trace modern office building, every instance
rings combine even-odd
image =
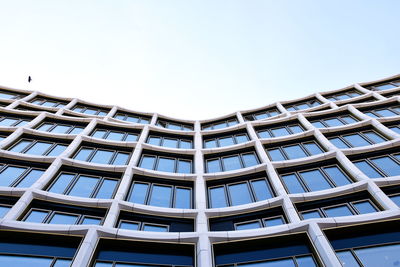
[[[235,112],[226,116],[202,121],[193,121],[167,117],[156,113],[144,113],[115,106],[99,105],[81,100],[56,97],[41,93],[1,87],[0,94],[0,234],[0,266],[90,266],[103,267],[153,266],[198,267],[267,266],[400,266],[400,74],[382,80],[351,85],[341,89],[315,94],[296,100],[274,103],[258,109]]]

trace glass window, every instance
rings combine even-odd
[[[44,172],[44,170],[32,169],[22,178],[24,179],[20,180],[16,186],[17,187],[21,188],[28,187],[32,186],[42,175]]]
[[[301,214],[304,220],[308,219],[317,218],[321,218],[321,216],[319,212],[320,211],[314,210],[313,211],[309,211],[303,212]]]
[[[4,205],[0,205],[0,218],[3,218],[11,208],[10,206]]]
[[[341,126],[345,124],[340,120],[336,118],[332,118],[330,119],[325,119],[324,121],[328,126],[329,127]]]
[[[305,157],[307,157],[307,155],[303,149],[298,145],[293,145],[289,146],[283,147],[283,149],[289,160],[290,159],[295,159]]]
[[[96,151],[94,155],[90,161],[94,163],[104,164],[108,164],[109,163],[111,159],[114,154],[114,152],[112,151],[104,150],[100,149]]]
[[[289,131],[284,127],[279,128],[271,129],[272,134],[276,137],[290,135]]]
[[[207,160],[207,171],[210,172],[218,172],[222,171],[220,164],[220,160],[218,159],[213,159],[211,160]]]
[[[350,134],[342,137],[354,147],[365,146],[370,145],[370,143],[363,138],[363,137],[358,134]]]
[[[371,165],[368,161],[364,160],[362,161],[354,162],[354,163],[356,166],[358,168],[365,174],[370,178],[375,178],[384,177],[372,166]]]
[[[175,204],[175,208],[180,208],[187,209],[191,208],[191,190],[188,188],[183,188],[180,187],[176,188]]]
[[[392,245],[388,245],[372,247],[363,248],[355,249],[354,251],[359,260],[366,266],[389,266],[394,263],[399,261],[399,256],[398,252],[400,248],[400,244],[394,244]]]
[[[223,157],[222,159],[223,165],[225,171],[234,170],[241,168],[241,165],[240,160],[238,156],[231,156],[227,157]]]
[[[147,231],[160,232],[168,232],[168,226],[163,225],[149,224],[145,223],[143,226],[143,231]]]
[[[94,189],[97,184],[99,179],[94,177],[85,176],[81,175],[78,180],[73,186],[71,190],[68,195],[70,195],[80,197],[90,197]]]
[[[240,230],[255,229],[260,228],[262,227],[259,221],[254,221],[250,222],[248,222],[240,223],[236,224],[236,230]]]
[[[349,178],[345,175],[341,169],[336,166],[332,166],[330,167],[324,167],[323,170],[328,174],[330,178],[337,186],[341,186],[346,185],[350,183]]]
[[[350,209],[347,205],[343,205],[334,207],[326,208],[324,210],[328,217],[346,216],[348,216],[353,215],[353,214]]]
[[[258,201],[259,201],[274,197],[273,196],[273,194],[270,189],[266,181],[266,180],[261,179],[259,180],[255,180],[251,181],[252,186],[256,197]]]
[[[172,188],[169,186],[167,186],[153,185],[152,190],[150,202],[149,204],[153,206],[166,207],[170,207],[171,198],[172,192]]]
[[[9,186],[23,174],[27,169],[26,167],[9,166],[5,166],[1,171],[0,176],[0,185],[3,186]]]
[[[252,202],[252,200],[247,183],[237,183],[239,184],[234,184],[228,185],[229,193],[231,199],[232,205],[238,205],[250,203]]]
[[[354,203],[353,204],[357,210],[359,214],[363,214],[376,212],[377,210],[371,203],[370,201],[366,200],[367,201],[362,201]]]
[[[248,167],[257,165],[258,164],[258,160],[254,153],[247,153],[249,154],[244,154],[243,153],[242,158],[244,165],[244,167]]]
[[[153,169],[153,166],[154,168],[156,158],[153,156],[143,156],[140,164],[140,167],[148,169]]]
[[[79,216],[77,215],[67,214],[59,213],[55,213],[52,218],[51,218],[49,223],[54,224],[76,224],[77,220]]]
[[[139,230],[139,223],[135,222],[121,221],[119,225],[119,228],[123,229],[132,230]],[[97,264],[96,265],[97,267]]]
[[[134,203],[145,204],[147,194],[149,185],[146,183],[139,183],[135,182],[133,185],[133,188],[129,199],[127,200]]]
[[[191,161],[185,160],[183,160],[179,159],[178,162],[177,173],[192,173],[192,169],[191,171],[192,166]]]
[[[318,170],[313,170],[301,172],[299,172],[301,176],[307,185],[310,189],[312,191],[322,190],[331,188],[331,186],[324,176],[321,172],[321,171],[317,169]]]
[[[371,159],[372,162],[382,170],[389,176],[395,176],[400,175],[400,165],[396,161],[389,157],[378,157],[380,158],[375,158]]]
[[[282,180],[283,180],[288,189],[289,193],[301,193],[305,192],[305,191],[303,187],[297,178],[297,176],[293,174],[288,174],[290,175],[284,175],[282,176]]]
[[[286,159],[283,154],[279,148],[275,148],[277,149],[268,149],[268,151],[267,151],[272,161],[277,161],[286,160]]]
[[[209,189],[210,196],[211,208],[216,208],[227,207],[227,203],[225,193],[224,187],[222,186],[218,186],[220,187],[214,187]]]
[[[32,210],[25,219],[24,221],[38,223],[42,223],[48,215],[49,213],[49,211],[36,210]]]
[[[175,161],[174,159],[164,158],[160,157],[158,161],[158,165],[156,169],[156,170],[161,171],[170,172],[174,172],[175,166]]]
[[[278,217],[270,218],[263,219],[263,221],[266,227],[270,227],[280,225],[285,224],[285,222],[281,216]]]
[[[350,146],[345,143],[341,138],[337,137],[333,138],[330,138],[329,140],[332,144],[341,149],[346,149],[350,147]]]
[[[106,198],[104,199],[112,198],[115,188],[117,187],[118,181],[113,179],[104,179],[96,195],[96,198]]]

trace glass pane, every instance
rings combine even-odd
[[[167,147],[173,148],[177,148],[178,146],[178,140],[176,139],[165,138],[164,137],[162,146]]]
[[[400,134],[400,127],[398,126],[392,126],[394,127],[389,127],[390,129],[398,134]]]
[[[364,114],[374,118],[378,118],[378,116],[371,112],[366,111],[365,113],[364,111]]]
[[[169,123],[167,128],[175,130],[181,130],[182,127],[180,127],[182,126],[177,124],[171,123]]]
[[[307,103],[301,103],[297,105],[297,108],[301,110],[302,109],[306,109],[310,107]]]
[[[259,131],[258,134],[260,138],[270,138],[272,137],[268,131],[266,130],[264,131]]]
[[[50,123],[44,123],[38,127],[37,130],[42,131],[47,131],[54,125]],[[1,120],[0,125],[3,125],[3,122],[6,120],[8,119],[6,119],[2,121]]]
[[[234,144],[234,140],[233,140],[232,136],[227,137],[219,138],[219,143],[221,147],[225,146],[229,146]]]
[[[55,267],[68,267],[70,266],[72,262],[71,260],[63,259],[57,259],[54,265],[52,266]]]
[[[304,152],[304,150],[298,145],[293,145],[289,146],[283,147],[283,149],[289,159],[295,159],[309,156]]]
[[[210,207],[212,208],[216,208],[227,207],[227,203],[225,193],[224,187],[222,186],[218,187],[211,188],[209,189],[210,199]]]
[[[88,108],[83,112],[86,114],[95,115],[97,112],[98,111],[90,108]]]
[[[49,223],[54,224],[75,224],[77,221],[78,217],[77,215],[65,214],[59,213],[55,213],[53,217],[51,219]]]
[[[348,116],[342,116],[341,118],[348,124],[355,123],[358,121],[353,118],[354,117]]]
[[[395,266],[400,261],[400,257],[399,253],[400,249],[400,244],[396,244],[394,245],[390,245],[374,247],[358,249],[355,249],[354,251],[356,255],[360,260],[365,267],[386,266]]]
[[[191,169],[192,163],[191,165],[191,161],[183,160],[179,159],[178,162],[178,166],[177,173],[192,173]]]
[[[386,90],[394,88],[395,88],[397,87],[391,84],[382,84],[384,85],[380,85],[374,86],[375,89],[380,90]]]
[[[228,189],[231,200],[231,204],[234,205],[238,205],[250,203],[252,202],[252,200],[247,183],[241,183],[237,184],[234,184],[228,185]]]
[[[236,224],[236,230],[241,230],[254,229],[261,228],[261,225],[259,221],[252,221],[254,222],[250,222],[244,223]]]
[[[350,147],[345,143],[338,137],[336,137],[334,138],[329,139],[330,142],[338,148],[342,149],[346,149]]]
[[[90,161],[90,162],[94,163],[105,164],[109,164],[110,161],[114,154],[114,152],[113,151],[103,150],[100,149],[96,151],[95,154]]]
[[[317,266],[312,256],[304,256],[302,257],[296,257],[297,266],[300,267],[312,267]],[[346,267],[348,267],[347,265]]]
[[[24,140],[19,141],[15,146],[14,146],[10,149],[8,150],[14,152],[19,152],[23,151],[26,147],[32,143],[32,141]]]
[[[298,125],[291,125],[293,126],[289,126],[289,128],[294,134],[303,132],[303,129]]]
[[[169,172],[174,172],[175,170],[175,160],[173,159],[168,158],[164,158],[160,157],[158,161],[158,162],[156,170],[160,171]]]
[[[11,208],[12,207],[6,206],[0,206],[0,218],[3,218],[6,214]]]
[[[285,224],[284,219],[283,221],[282,217],[275,217],[277,218],[272,218],[268,219],[268,218],[263,220],[266,227],[270,227],[280,225]]]
[[[309,211],[305,212],[301,212],[301,214],[304,220],[308,219],[317,218],[321,218],[321,216],[319,212],[317,211]]]
[[[136,134],[128,134],[125,140],[127,142],[134,142],[138,140],[138,135]]]
[[[100,225],[101,221],[101,219],[99,218],[88,217],[84,217],[83,221],[80,223],[83,225]]]
[[[306,192],[297,178],[296,175],[292,174],[289,175],[282,175],[282,179],[287,188],[289,193],[301,193]]]
[[[128,161],[130,154],[126,153],[118,152],[112,164],[115,165],[127,165],[128,163]]]
[[[244,165],[244,167],[249,167],[254,166],[258,164],[258,160],[256,156],[252,153],[247,153],[249,154],[242,154],[242,158]]]
[[[350,134],[352,135],[347,135],[342,137],[354,147],[365,146],[367,146],[371,144],[358,134]]]
[[[63,174],[60,174],[57,180],[51,187],[49,190],[49,192],[57,193],[62,194],[65,190],[69,184],[75,176],[76,175],[61,173]]]
[[[125,120],[125,117],[124,115],[120,115],[119,114],[118,119],[129,121],[128,122],[138,123],[139,119],[138,117],[133,117],[128,115]]]
[[[12,99],[16,97],[14,96],[16,95],[3,92],[0,92],[0,98],[8,99]]]
[[[398,115],[397,114],[390,110],[386,109],[381,109],[383,110],[376,110],[375,112],[379,115],[383,117],[394,116]]]
[[[274,197],[268,186],[266,181],[264,180],[253,180],[252,182],[251,180],[252,187],[256,197],[257,201],[265,200],[266,199]]]
[[[384,142],[387,140],[385,139],[373,131],[369,131],[367,132],[362,133],[370,140],[374,143],[379,143]]]
[[[124,139],[125,133],[116,132],[110,131],[110,132],[106,138],[108,140],[122,141],[123,137]]]
[[[239,169],[241,168],[241,164],[238,156],[228,156],[230,157],[226,157],[222,158],[223,165],[224,167],[224,171],[234,170]]]
[[[148,224],[144,224],[143,229],[143,231],[147,231],[160,232],[168,232],[168,227],[166,226],[156,225]]]
[[[328,126],[329,127],[341,126],[345,124],[344,123],[338,119],[336,118],[333,118],[329,119],[325,119],[324,121]]]
[[[0,186],[9,186],[27,170],[27,168],[21,167],[7,166],[0,174]]]
[[[95,188],[96,184],[97,184],[99,179],[97,178],[85,176],[80,176],[78,180],[75,184],[72,189],[69,193],[68,195],[70,195],[80,197],[90,197]]]
[[[34,267],[50,267],[53,260],[52,258],[36,257],[18,255],[0,255],[0,261],[1,265],[5,266],[20,267],[24,267],[29,266]]]
[[[163,207],[170,207],[171,203],[172,187],[169,186],[153,185],[152,190],[151,198],[149,202],[149,205]]]
[[[357,267],[361,266],[359,265],[354,257],[350,251],[343,251],[339,252],[336,252],[336,254],[338,258],[342,265],[342,266],[349,267]]]
[[[86,148],[82,148],[75,156],[74,159],[78,160],[87,161],[89,157],[90,154],[92,153],[93,149]]]
[[[218,159],[214,159],[212,160],[207,160],[207,172],[218,172],[222,171],[221,168],[220,164],[220,160]]]
[[[147,192],[149,185],[144,183],[137,183],[135,182],[133,186],[132,192],[129,199],[127,200],[134,203],[145,204],[145,203]]]
[[[349,178],[345,175],[343,171],[341,171],[338,167],[334,166],[330,167],[327,167],[323,168],[324,170],[329,176],[337,186],[341,186],[346,185],[350,183]]]
[[[347,205],[342,205],[344,206],[339,206],[328,208],[324,208],[324,210],[328,217],[346,216],[348,216],[353,215],[353,214]]]
[[[400,168],[399,164],[392,159],[388,157],[382,157],[378,158],[372,159],[370,160],[378,167],[386,173],[387,175],[392,176],[400,175]]]
[[[45,153],[52,145],[51,143],[40,142],[36,142],[32,147],[28,149],[25,153],[35,155],[44,155]]]
[[[39,170],[33,169],[22,179],[24,180],[20,181],[16,187],[21,188],[25,187],[29,187],[41,177],[44,172],[43,170]]]
[[[213,126],[214,131],[216,129],[219,129],[227,127],[226,123],[224,122],[216,124]]]
[[[67,147],[66,145],[57,144],[47,155],[48,156],[57,156],[63,153]]]
[[[389,196],[392,201],[397,205],[400,207],[400,195],[392,195],[394,196]]]
[[[175,193],[175,208],[182,208],[187,209],[191,208],[191,190],[186,188],[176,188]]]
[[[276,148],[277,149],[271,149],[267,150],[270,157],[272,161],[277,161],[286,160],[283,154],[282,154],[280,149]]]
[[[376,208],[368,201],[364,201],[360,202],[354,203],[353,204],[360,214],[363,214],[377,212]]]
[[[128,222],[122,221],[120,224],[119,228],[123,229],[132,230],[139,230],[139,223],[132,222]]]
[[[82,127],[75,127],[72,131],[71,130],[69,134],[74,134],[74,135],[78,134],[82,132],[84,128]]]
[[[311,142],[309,143],[305,143],[304,146],[311,155],[314,155],[324,153],[324,152],[315,142]]]
[[[29,222],[42,223],[46,217],[49,213],[49,211],[32,210],[29,214],[25,219],[24,221]]]
[[[312,125],[317,128],[325,128],[326,127],[322,122],[318,121],[313,121],[315,122],[311,122]]]
[[[101,139],[104,138],[104,137],[106,133],[106,131],[104,130],[96,130],[92,135],[92,137],[99,138]]]
[[[58,125],[54,128],[53,128],[51,132],[55,133],[59,133],[64,134],[68,132],[71,127],[72,126]]]
[[[212,140],[205,140],[205,148],[212,148],[217,147],[217,143],[215,139],[210,139]]]
[[[192,142],[190,141],[185,140],[181,140],[180,143],[179,147],[182,149],[192,149]]]
[[[31,121],[26,120],[22,120],[18,122],[15,126],[21,127],[29,123]]]
[[[154,167],[155,161],[155,157],[153,156],[143,156],[139,167],[141,167],[147,169],[153,169]]]
[[[322,190],[331,188],[331,186],[323,175],[320,170],[309,170],[311,171],[300,172],[300,174],[304,181],[310,189],[312,191]]]
[[[239,134],[241,135],[236,135],[236,142],[239,143],[243,143],[249,141],[249,139],[247,135],[245,134]]]
[[[276,137],[290,135],[290,134],[286,128],[284,127],[279,128],[271,129],[272,134]]]
[[[238,265],[238,267],[294,267],[296,266],[293,260],[294,259],[279,259],[281,260],[276,260],[264,262],[248,263]]]
[[[265,113],[258,113],[260,114],[256,114],[253,116],[257,119],[255,120],[259,120],[263,119],[268,118],[268,115]]]
[[[364,161],[354,162],[354,165],[358,168],[366,175],[370,178],[376,178],[383,177],[380,173],[371,166],[368,161],[362,160]]]
[[[96,198],[107,198],[105,199],[112,198],[113,196],[113,194],[118,183],[118,181],[117,180],[109,179],[105,179],[102,184],[99,190],[96,195]]]

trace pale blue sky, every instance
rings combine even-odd
[[[201,0],[0,0],[0,85],[25,89],[28,74],[33,77],[32,89],[59,96],[75,97],[101,104],[115,104],[138,111],[156,112],[178,118],[191,119],[213,118],[239,110],[261,107],[276,101],[294,99],[319,91],[338,89],[353,83],[377,79],[400,73],[400,1],[396,0],[304,0],[300,1],[270,0]]]

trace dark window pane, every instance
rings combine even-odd
[[[144,183],[137,183],[135,182],[133,186],[133,189],[129,199],[127,200],[134,203],[145,204],[146,197],[149,185]]]
[[[388,157],[381,157],[379,158],[371,159],[372,162],[387,174],[387,175],[392,176],[400,175],[400,165],[392,159]]]
[[[352,135],[347,135],[342,137],[354,147],[365,146],[367,146],[371,144],[363,138],[363,137],[358,134],[350,134]]]
[[[380,173],[371,166],[370,163],[364,160],[363,161],[355,162],[354,163],[357,168],[358,168],[365,174],[370,178],[376,178],[383,177]]]
[[[279,128],[271,129],[272,134],[276,137],[290,135],[290,134],[286,128],[284,127]]]
[[[51,219],[49,223],[54,224],[75,224],[78,218],[78,216],[77,215],[65,214],[59,213],[55,213],[53,217]]]
[[[296,176],[297,175],[291,174],[289,175],[282,175],[282,178],[285,184],[288,189],[289,193],[301,193],[305,192],[301,184],[298,180]]]
[[[302,177],[304,181],[310,189],[312,191],[322,190],[331,188],[331,186],[321,172],[322,171],[316,170],[309,170],[311,171],[299,172]]]
[[[347,205],[342,205],[344,206],[339,206],[328,208],[324,208],[324,210],[328,217],[348,216],[353,215],[353,214]]]
[[[214,159],[212,160],[207,160],[207,172],[219,172],[221,171],[220,160],[218,159]]]
[[[103,150],[100,149],[96,151],[96,152],[90,161],[90,162],[95,163],[103,164],[107,164],[109,163],[111,159],[114,154],[114,152],[113,151]]]
[[[293,145],[289,146],[283,147],[284,152],[285,152],[289,159],[295,159],[309,156],[304,152],[304,150],[298,145]]]
[[[241,183],[237,184],[234,184],[228,185],[228,189],[231,200],[232,205],[238,205],[250,203],[252,202],[251,196],[248,188],[247,183]]]
[[[39,170],[33,169],[26,175],[22,181],[20,181],[16,187],[20,187],[18,188],[25,187],[29,187],[41,177],[44,172],[43,170]]]
[[[285,160],[285,158],[283,154],[281,153],[280,149],[276,148],[278,149],[272,149],[268,150],[268,153],[272,161],[276,161]]]
[[[170,172],[174,172],[175,170],[175,161],[174,159],[164,158],[160,157],[158,161],[157,170],[159,171]]]
[[[46,217],[49,213],[48,211],[32,210],[24,221],[30,222],[41,223],[43,222]]]
[[[182,208],[187,209],[191,208],[191,190],[187,188],[176,188],[175,204],[175,208]]]
[[[330,142],[337,147],[341,149],[346,149],[350,147],[338,137],[333,138],[329,139]]]
[[[49,190],[49,192],[57,193],[62,194],[65,190],[69,184],[75,176],[75,175],[63,173],[61,174],[60,174],[57,180],[51,187]]]
[[[149,204],[149,205],[163,207],[170,207],[172,191],[172,188],[169,186],[153,185],[152,190],[151,198]]]
[[[311,142],[309,143],[305,143],[304,146],[311,155],[314,155],[324,153],[324,152],[315,142]]]
[[[96,198],[106,198],[104,199],[112,198],[113,196],[113,194],[118,183],[118,181],[117,180],[109,179],[104,179],[104,180],[99,190],[96,195]]]
[[[154,168],[155,158],[154,156],[143,156],[139,167],[141,167],[147,169],[152,169]]]
[[[97,178],[85,176],[80,176],[78,180],[74,185],[68,195],[70,195],[80,197],[90,197],[90,196],[94,190],[95,187],[98,182],[99,179]]]
[[[362,202],[353,203],[353,204],[360,214],[364,214],[368,213],[377,212],[376,208],[368,201],[360,201]]]
[[[218,187],[211,188],[209,189],[210,199],[210,207],[212,208],[216,208],[227,207],[227,203],[225,193],[224,187],[222,186]]]
[[[335,166],[331,166],[333,167],[327,167],[323,168],[324,170],[329,176],[337,186],[341,186],[346,185],[350,183],[349,178],[344,174],[342,170]]]
[[[7,166],[0,174],[0,186],[9,186],[27,170],[27,168],[21,167]]]
[[[228,156],[230,157],[226,157],[222,158],[222,160],[224,167],[224,171],[234,170],[237,169],[241,168],[240,160],[238,156]]]
[[[265,200],[266,199],[274,197],[268,186],[266,181],[264,180],[253,180],[251,182],[255,196],[257,199],[257,201]]]

